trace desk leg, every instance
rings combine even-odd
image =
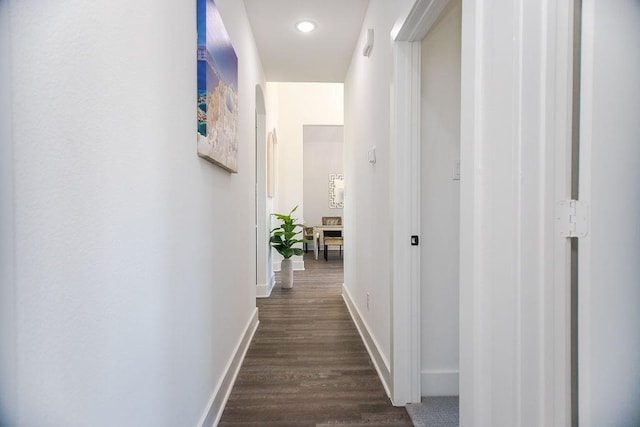
[[[319,244],[319,238],[316,238],[315,242],[314,243],[314,252],[316,262],[318,260]]]

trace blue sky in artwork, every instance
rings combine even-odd
[[[197,0],[197,20],[198,46],[206,46],[206,48],[216,64],[226,84],[233,85],[237,91],[238,86],[237,77],[238,72],[237,57],[231,43],[214,0]]]

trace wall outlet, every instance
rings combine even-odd
[[[368,292],[366,295],[366,302],[367,310],[369,310],[370,306],[370,295]]]

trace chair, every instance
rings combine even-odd
[[[341,226],[342,224],[342,217],[339,216],[335,217],[328,217],[323,216],[322,219],[322,225],[328,225],[326,226],[334,225]]]
[[[325,261],[328,261],[328,246],[340,246],[340,256],[342,256],[342,249],[344,241],[342,235],[342,231],[338,230],[325,230],[323,233],[324,255]],[[342,217],[336,216],[338,217],[322,217],[322,225],[329,226],[342,226]]]
[[[330,232],[329,231],[325,231],[324,244],[324,255],[325,261],[328,261],[328,246],[339,246],[340,248],[340,257],[342,257],[343,236],[330,236],[326,234]],[[340,232],[338,231],[338,233],[342,233]]]
[[[303,244],[305,253],[307,253],[308,249],[308,243],[312,241],[315,247],[316,243],[314,239],[314,231],[313,227],[303,227],[303,238],[307,241]]]

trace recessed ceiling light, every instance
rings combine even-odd
[[[312,32],[316,28],[316,24],[310,21],[301,21],[296,24],[296,28],[301,32],[306,33]]]

